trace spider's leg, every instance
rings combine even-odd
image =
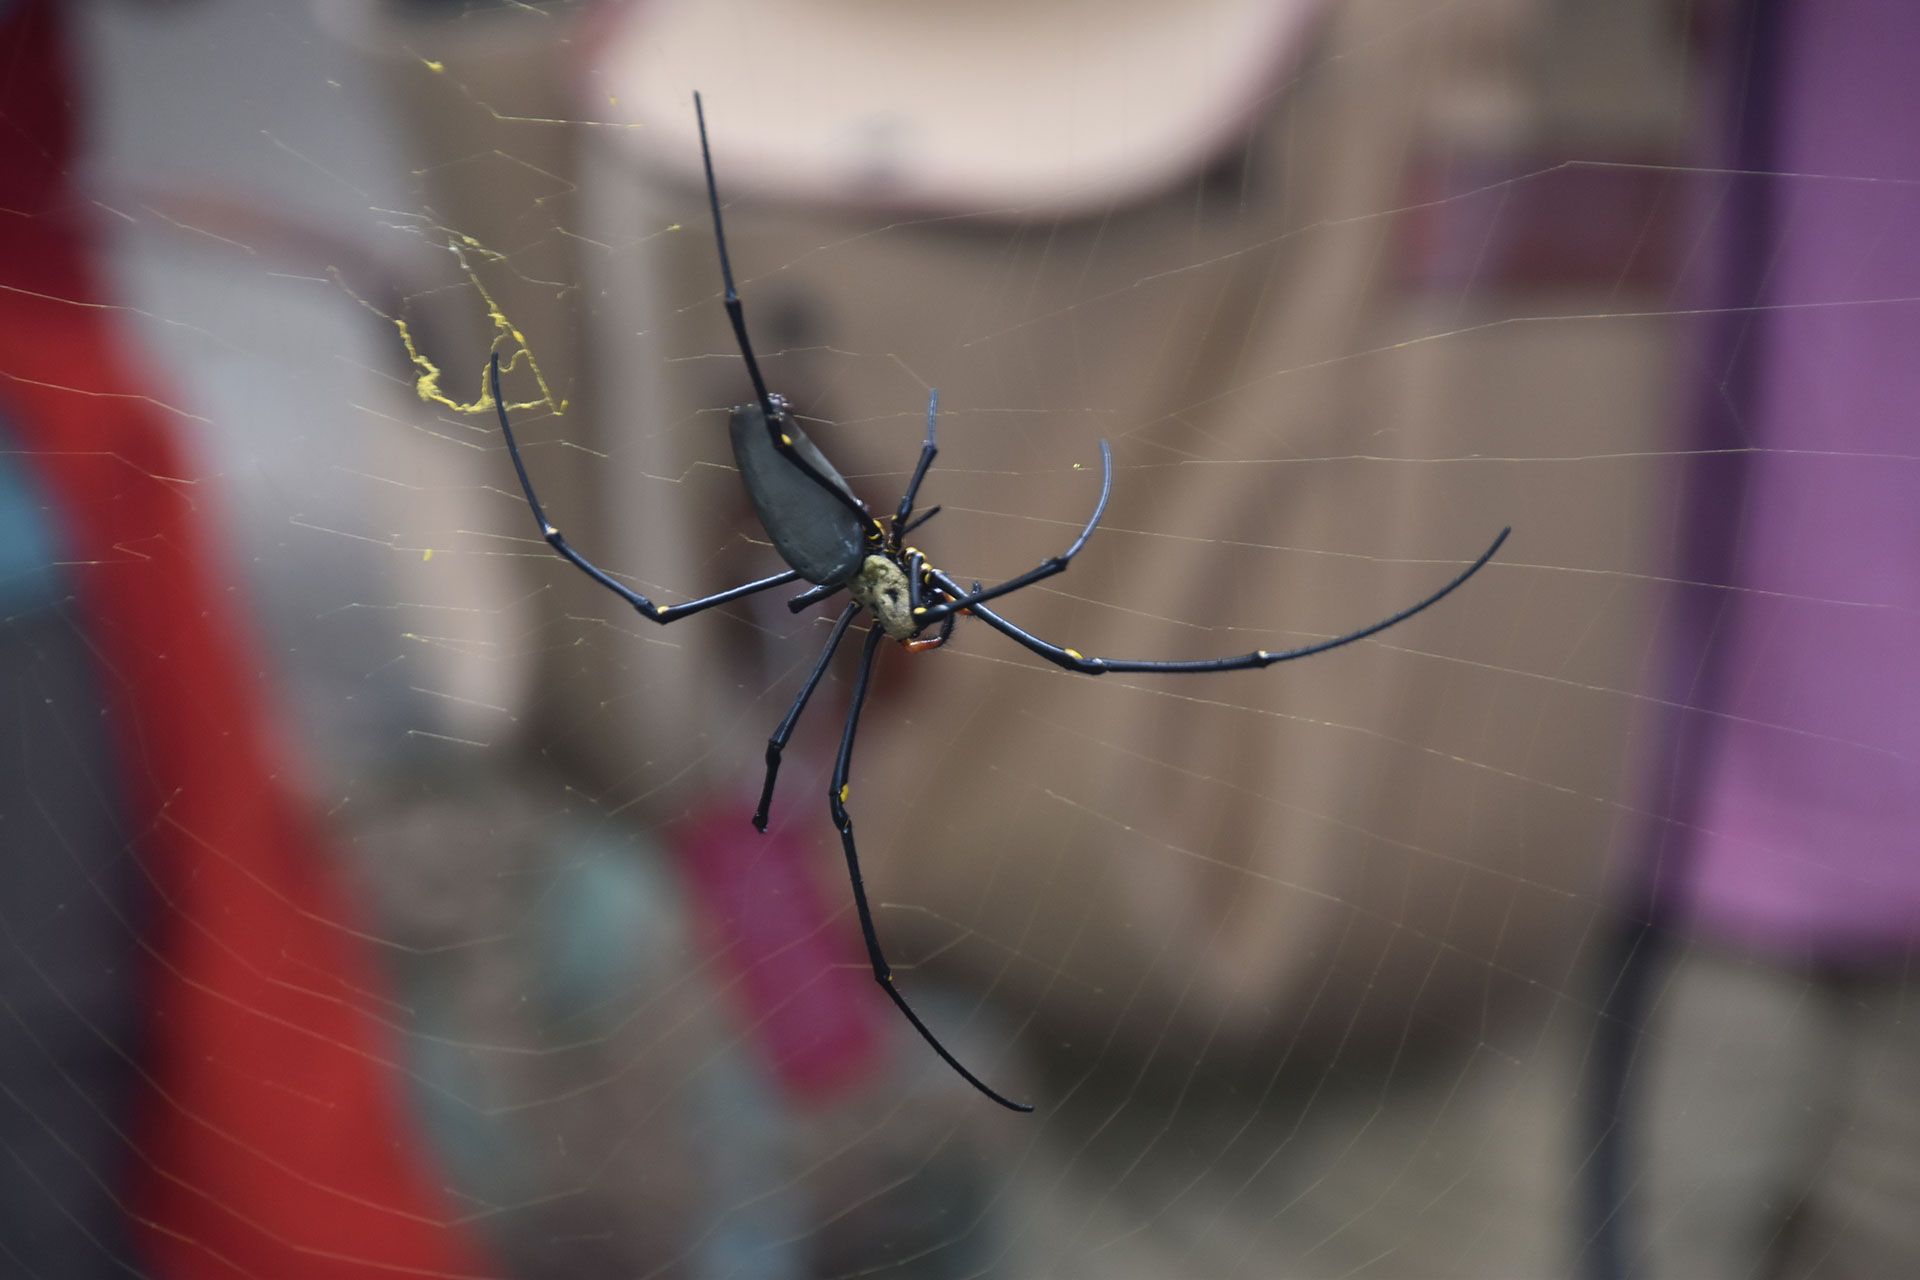
[[[916,618],[929,625],[943,617],[969,608],[981,601],[1012,593],[1063,571],[1084,546],[1104,515],[1110,496],[1113,476],[1110,445],[1103,440],[1100,445],[1103,468],[1103,479],[1100,495],[1093,514],[1079,535],[1065,552],[1049,559],[1034,569],[990,588],[976,590],[916,611]]]
[[[747,333],[742,304],[734,282],[722,224],[720,205],[705,122],[701,95],[696,90],[694,97],[704,165],[720,265],[723,276],[725,306],[758,401],[770,425],[777,416]]]
[[[935,433],[938,401],[938,391],[936,387],[930,391],[927,413],[926,435],[917,464],[898,507],[894,520],[894,537],[897,545],[907,528],[917,493],[937,453]]]
[[[559,554],[601,585],[616,593],[644,617],[663,625],[723,603],[794,581],[800,576],[797,570],[791,570],[678,605],[657,606],[646,597],[626,586],[593,564],[569,545],[561,531],[548,520],[539,501],[510,424],[501,391],[498,352],[492,355],[490,370],[491,393],[508,450],[529,506],[543,537]]]
[[[938,504],[920,513],[908,522],[899,532],[902,536],[923,525],[939,514],[943,508]]]
[[[927,575],[927,565],[924,555],[916,549],[909,549],[907,556],[906,573],[909,585],[909,603],[911,608],[916,610],[923,604]]]
[[[752,821],[756,829],[764,833],[783,751],[808,701],[823,677],[858,608],[858,604],[849,604],[840,614],[834,625],[829,638],[812,671],[789,710],[768,742],[765,758],[766,770],[760,800]]]
[[[880,535],[880,527],[862,502],[824,475],[796,449],[777,424],[781,414],[767,386],[749,339],[741,300],[735,285],[726,244],[701,95],[696,91],[694,95],[708,193],[724,287],[724,304],[730,320],[773,446],[786,460],[855,514],[877,539]]]
[[[787,606],[792,613],[798,613],[815,604],[836,594],[845,588],[845,583],[816,585],[790,599]]]
[[[933,1034],[900,993],[880,945],[864,887],[854,839],[853,824],[845,806],[851,758],[857,727],[883,631],[876,625],[868,632],[831,783],[830,810],[842,842],[858,917],[874,979],[908,1021],[947,1064],[982,1094],[1012,1111],[1032,1112],[1032,1105],[1014,1102],[992,1089],[958,1061]]]
[[[925,597],[929,574],[924,555],[917,550],[909,548],[907,558],[906,572],[909,582],[910,608],[918,609]],[[944,645],[951,636],[959,615],[950,613],[942,619],[938,633],[929,639],[923,635],[904,642],[904,648],[911,653],[926,652]]]
[[[976,605],[967,606],[974,615],[1029,650],[1066,669],[1096,676],[1110,671],[1160,673],[1202,673],[1264,667],[1317,654],[1370,637],[1420,613],[1452,593],[1488,563],[1510,534],[1510,527],[1502,530],[1490,546],[1473,562],[1433,594],[1373,624],[1330,639],[1288,650],[1259,650],[1226,658],[1180,661],[1090,658],[1074,650],[1043,640],[990,610]],[[965,598],[958,583],[937,571],[932,575],[936,585],[949,596]]]

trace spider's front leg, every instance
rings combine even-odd
[[[749,338],[742,303],[732,274],[701,96],[696,90],[694,97],[708,195],[724,289],[723,301],[763,417],[765,434],[773,449],[806,478],[852,514],[877,543],[881,536],[881,526],[854,494],[796,445],[797,429],[790,434],[781,429],[784,402],[770,393]]]
[[[856,848],[852,821],[846,806],[851,757],[858,724],[879,644],[885,635],[877,625],[870,630],[864,646],[843,736],[839,747],[829,793],[831,815],[842,842],[857,913],[874,979],[892,1002],[944,1062],[982,1094],[1006,1108],[1019,1112],[1032,1112],[1032,1104],[1014,1102],[997,1092],[959,1062],[919,1017],[899,991],[880,944],[864,886]]]
[[[1101,491],[1093,513],[1074,542],[1063,552],[1044,561],[1034,569],[984,590],[977,582],[971,592],[916,611],[928,623],[968,610],[976,603],[1015,592],[1064,571],[1084,547],[1102,519],[1111,495],[1113,476],[1111,450],[1107,441],[1101,440],[1100,445],[1103,473]]]
[[[1112,659],[1086,656],[1074,649],[1044,640],[978,603],[984,594],[976,582],[971,592],[964,591],[955,580],[934,570],[931,579],[949,599],[941,608],[963,608],[1024,647],[1063,668],[1083,674],[1097,675],[1112,671],[1148,673],[1193,674],[1260,668],[1317,654],[1368,638],[1420,613],[1451,594],[1486,565],[1511,533],[1511,527],[1503,528],[1483,553],[1441,588],[1425,598],[1377,622],[1333,638],[1286,650],[1262,650],[1216,659],[1186,660]]]

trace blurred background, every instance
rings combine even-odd
[[[1899,0],[1246,0],[984,3],[722,0],[0,0],[0,853],[7,1035],[0,1037],[0,1255],[18,1275],[651,1277],[1886,1276],[1920,1273],[1920,1038],[1909,968],[1920,929],[1920,446],[1919,153],[1911,142],[1920,11]],[[856,658],[842,651],[789,747],[767,834],[750,827],[766,742],[826,642],[834,605],[794,615],[775,591],[658,628],[550,552],[516,484],[483,376],[491,351],[547,513],[596,564],[663,604],[779,571],[725,444],[726,409],[751,394],[724,312],[692,103],[703,92],[732,260],[768,381],[875,510],[891,510],[915,463],[931,388],[942,404],[921,547],[961,581],[1008,578],[1066,545],[1093,504],[1101,439],[1114,448],[1113,506],[1072,570],[1005,602],[1022,627],[1091,655],[1189,659],[1308,644],[1366,625],[1437,589],[1511,524],[1497,559],[1433,611],[1357,645],[1261,672],[1075,677],[967,619],[936,653],[881,652],[850,788],[869,894],[902,988],[961,1060],[1036,1113],[997,1109],[941,1063],[872,986],[825,797]]]

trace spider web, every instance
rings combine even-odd
[[[1378,619],[1438,586],[1509,523],[1517,532],[1490,568],[1429,614],[1356,647],[1264,673],[1077,680],[967,621],[940,654],[883,653],[851,780],[867,882],[903,988],[963,1062],[1038,1112],[1006,1116],[958,1082],[870,991],[823,797],[858,646],[848,643],[794,740],[765,846],[746,830],[765,740],[824,642],[831,609],[793,618],[773,595],[656,629],[559,562],[537,538],[498,438],[480,373],[495,348],[543,500],[587,556],[664,604],[777,570],[723,446],[724,409],[746,385],[725,327],[700,192],[621,175],[631,129],[599,83],[558,107],[540,62],[579,57],[592,27],[568,6],[440,4],[371,37],[303,8],[223,0],[153,11],[98,1],[78,24],[100,106],[94,171],[124,316],[167,373],[233,585],[245,593],[280,705],[391,993],[384,1025],[450,1209],[511,1275],[1413,1276],[1564,1273],[1584,1243],[1596,1140],[1588,1070],[1606,1026],[1610,951],[1638,920],[1627,899],[1652,820],[1644,773],[1658,754],[1655,624],[1674,600],[1691,452],[1671,419],[1699,254],[1682,215],[1725,196],[1728,174],[1682,165],[1688,73],[1652,0],[1601,19],[1494,4],[1369,8],[1364,39],[1310,50],[1274,95],[1321,94],[1178,198],[1076,218],[777,216],[744,200],[728,215],[735,265],[768,373],[875,511],[889,510],[914,460],[928,389],[944,403],[923,546],[962,580],[1010,577],[1070,541],[1096,494],[1098,439],[1115,443],[1114,510],[1069,574],[1005,601],[1007,615],[1089,655],[1188,658],[1309,643]],[[1316,128],[1389,92],[1353,93],[1368,62],[1431,76],[1423,108],[1380,136],[1414,156],[1392,183],[1304,195]],[[798,1085],[773,1065],[796,1021],[840,1027],[838,1066]],[[739,941],[758,894],[793,914],[757,944]],[[724,197],[728,85],[705,85]],[[1776,729],[1860,751],[1815,714]],[[1779,174],[1748,179],[1829,192],[1841,179]],[[1896,183],[1856,182],[1861,201],[1915,198]],[[1902,306],[1863,289],[1833,307]]]

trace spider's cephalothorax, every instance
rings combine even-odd
[[[755,511],[788,570],[679,605],[658,606],[576,552],[544,513],[507,418],[497,353],[491,365],[491,390],[511,460],[542,535],[555,551],[653,622],[665,624],[731,601],[803,579],[815,585],[788,602],[796,613],[845,590],[852,601],[841,609],[818,659],[767,746],[763,788],[752,823],[764,832],[784,747],[857,614],[865,610],[876,622],[866,636],[829,787],[828,808],[840,836],[857,916],[873,976],[883,992],[946,1064],[987,1097],[1015,1111],[1033,1110],[996,1092],[956,1059],[917,1015],[897,987],[882,949],[862,878],[847,799],[852,749],[880,641],[889,636],[914,653],[940,646],[951,633],[958,616],[970,615],[1056,666],[1081,674],[1116,672],[1195,674],[1262,668],[1351,644],[1410,618],[1453,592],[1488,563],[1511,531],[1504,528],[1484,552],[1431,595],[1371,625],[1305,646],[1197,660],[1114,659],[1093,657],[1035,636],[983,604],[1064,571],[1085,545],[1104,513],[1113,480],[1110,448],[1100,443],[1104,480],[1093,514],[1071,546],[1027,572],[990,587],[968,586],[932,567],[904,538],[939,509],[913,516],[914,500],[936,454],[937,392],[930,396],[921,454],[890,524],[882,525],[799,426],[785,400],[768,392],[747,335],[743,312],[732,278],[700,100],[695,94],[708,192],[725,290],[725,304],[754,392],[754,400],[731,410],[729,429],[733,450]]]
[[[866,556],[848,584],[849,593],[853,600],[873,616],[883,631],[892,639],[905,643],[913,640],[922,629],[913,616],[913,595],[907,571],[883,553]]]

